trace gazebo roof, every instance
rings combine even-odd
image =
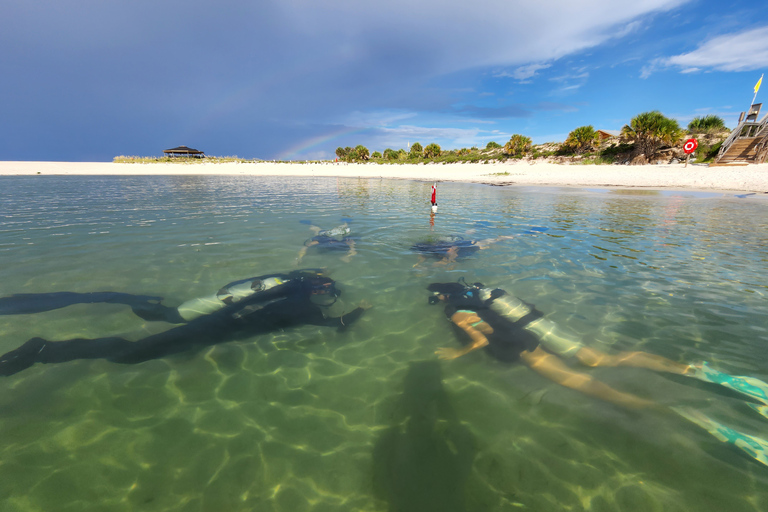
[[[186,146],[182,145],[171,149],[167,149],[162,152],[167,153],[174,153],[195,154],[203,154],[203,152],[196,149],[190,148]]]

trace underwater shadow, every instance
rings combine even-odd
[[[392,427],[386,430],[377,441],[373,453],[374,490],[377,497],[389,502],[389,512],[460,512],[465,511],[465,483],[471,471],[476,452],[474,439],[470,431],[459,422],[443,387],[440,364],[436,361],[412,362],[404,381],[404,390],[397,404]]]

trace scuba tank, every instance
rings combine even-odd
[[[563,334],[555,323],[543,317],[539,317],[526,324],[524,328],[536,335],[545,348],[560,355],[569,355],[578,351],[583,345]],[[490,298],[489,308],[501,316],[513,322],[517,322],[533,311],[531,307],[521,300],[505,292],[501,296],[493,297],[491,288],[483,288],[479,290],[479,297],[486,303]]]
[[[273,277],[253,278],[228,284],[222,288],[215,294],[208,296],[189,300],[183,303],[177,308],[180,315],[184,320],[189,321],[200,316],[212,313],[228,305],[239,301],[254,294],[270,289],[282,284],[289,282],[290,280],[272,276]]]
[[[345,236],[352,232],[350,228],[349,228],[347,224],[344,224],[328,230],[325,230],[318,232],[318,236],[337,237]]]

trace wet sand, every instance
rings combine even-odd
[[[438,182],[446,181],[480,183],[503,186],[516,185],[597,187],[619,187],[661,189],[734,191],[768,194],[768,164],[731,166],[709,166],[701,164],[680,164],[633,166],[615,165],[567,165],[538,162],[493,163],[487,164],[409,164],[397,165],[328,163],[273,163],[269,162],[249,163],[158,163],[142,164],[102,162],[8,162],[0,162],[0,176],[25,175],[230,175],[344,177],[420,180]]]

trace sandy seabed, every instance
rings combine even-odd
[[[480,183],[503,186],[510,185],[617,187],[659,189],[734,191],[768,194],[768,164],[731,166],[709,166],[701,164],[680,164],[633,166],[613,165],[567,165],[538,162],[526,162],[479,164],[407,164],[397,165],[328,163],[273,163],[269,162],[247,163],[162,163],[56,162],[0,162],[0,176],[27,175],[224,175],[346,177],[419,180],[439,182],[446,181]]]

